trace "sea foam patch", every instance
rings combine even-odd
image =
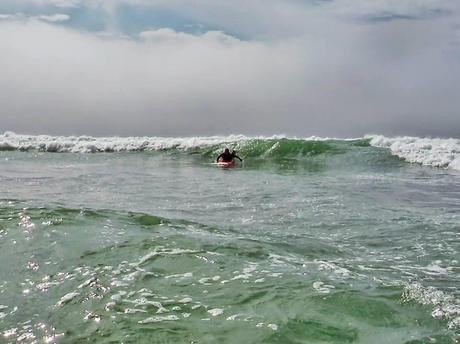
[[[374,136],[368,136],[371,146],[378,147],[387,148],[391,150],[392,154],[408,162],[421,164],[427,166],[450,168],[460,170],[460,140],[451,138],[450,139],[432,138],[404,137],[398,137],[390,138],[383,136],[378,135]]]
[[[458,330],[460,327],[460,301],[456,297],[434,287],[425,287],[419,283],[406,283],[404,293],[402,297],[403,301],[415,301],[424,305],[431,305],[433,308],[431,315],[435,318],[440,319],[444,319],[447,321],[447,325],[450,330]]]

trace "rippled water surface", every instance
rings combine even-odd
[[[408,164],[392,156],[389,150],[371,147],[363,142],[301,148],[295,156],[267,158],[273,143],[255,142],[256,147],[243,147],[242,153],[252,154],[242,165],[232,169],[221,169],[212,164],[213,157],[223,146],[198,151],[128,152],[94,154],[4,151],[0,155],[0,343],[23,343],[297,343],[457,343],[460,339],[460,174],[453,170]]]

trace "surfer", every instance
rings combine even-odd
[[[233,150],[231,153],[227,147],[224,152],[219,155],[216,160],[216,162],[222,161],[223,162],[232,162],[235,157],[241,161],[243,160],[238,156],[236,155],[236,151]]]

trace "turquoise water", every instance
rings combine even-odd
[[[0,308],[0,342],[12,343],[326,343],[457,343],[460,338],[460,171],[408,163],[391,154],[390,150],[370,146],[368,139],[311,141],[272,138],[150,150],[142,148],[131,151],[98,153],[52,153],[53,149],[28,148],[22,151],[9,147],[0,151]],[[236,149],[245,160],[243,165],[230,169],[218,168],[211,162],[226,145]]]

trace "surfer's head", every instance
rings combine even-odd
[[[225,153],[229,153],[229,149],[227,148],[225,148]]]

